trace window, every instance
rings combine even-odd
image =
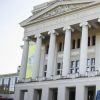
[[[62,45],[63,43],[63,47],[62,47],[64,51],[64,39]]]
[[[91,71],[95,71],[95,58],[91,58]]]
[[[44,68],[44,72],[43,76],[46,77],[47,71],[47,65],[45,65]]]
[[[14,88],[16,79],[16,77],[12,77],[10,80],[9,89],[10,92],[14,92]]]
[[[62,51],[62,42],[59,43],[58,51]]]
[[[88,71],[89,73],[91,65],[91,60],[89,59],[87,59],[87,66],[86,71]]]
[[[92,36],[92,46],[94,46],[96,41],[96,36]]]
[[[90,58],[88,59],[87,60],[87,69],[88,73],[90,71],[95,71],[95,58]]]
[[[7,93],[9,92],[9,85],[10,79],[9,78],[5,78],[4,81],[4,85],[3,83],[4,88],[3,88],[6,94]]]
[[[71,61],[70,74],[71,72],[71,74],[75,72],[74,70],[75,68],[75,61]]]
[[[78,39],[77,42],[77,48],[80,48],[80,39]]]
[[[91,64],[91,60],[89,59],[87,59],[87,66],[89,67]]]
[[[46,50],[46,54],[48,54],[49,46],[50,45],[47,45]]]
[[[9,78],[5,78],[4,81],[4,85],[8,85],[9,83]]]
[[[0,87],[2,85],[2,81],[3,81],[1,77],[0,79]]]
[[[78,73],[79,71],[79,60],[76,61],[75,73]]]
[[[57,73],[55,74],[60,75],[62,74],[62,65],[63,64],[59,63],[57,65]]]
[[[90,37],[88,37],[88,46],[90,46]]]
[[[75,40],[72,40],[72,49],[75,49]]]
[[[79,60],[75,60],[77,61],[71,61],[70,74],[77,73],[79,72]]]
[[[94,66],[95,66],[95,58],[91,58],[91,65]]]

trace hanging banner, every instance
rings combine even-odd
[[[28,78],[32,77],[32,71],[33,61],[34,57],[35,45],[33,42],[30,42],[29,45],[29,49],[28,58],[27,69],[26,74],[26,78]]]

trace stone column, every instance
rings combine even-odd
[[[28,93],[28,100],[34,100],[34,89],[33,88],[29,88]]]
[[[58,51],[57,45],[57,41],[55,45],[55,50],[54,59],[54,63],[53,74],[54,76],[58,75],[56,74],[57,70],[57,54],[58,56],[57,52],[58,54],[57,49]]]
[[[17,88],[19,87],[15,87],[14,100],[20,100],[21,96],[22,95],[20,90]]]
[[[20,81],[24,79],[25,79],[26,75],[27,64],[28,56],[29,44],[29,40],[27,36],[25,39],[24,37],[24,42],[23,51],[22,58],[20,71],[19,75],[19,79]]]
[[[76,99],[74,100],[87,100],[87,96],[88,92],[87,94],[87,88],[84,86],[78,84],[76,87]]]
[[[69,92],[67,88],[63,86],[59,86],[58,89],[58,100],[69,100]]]
[[[44,65],[45,59],[45,54],[46,50],[45,49],[45,45],[43,45],[41,49],[41,59],[40,64],[39,77],[42,78],[43,78],[44,72],[44,67],[45,63]]]
[[[49,100],[49,88],[47,87],[43,87],[42,91],[42,95],[41,100]]]
[[[69,26],[66,28],[64,28],[65,32],[65,37],[64,48],[63,61],[62,75],[63,76],[67,76],[67,75],[69,71],[70,64],[70,60],[71,46],[71,27]]]
[[[100,53],[97,51],[100,51],[100,36],[99,32],[97,33],[96,34],[96,39],[95,52],[95,71],[96,69],[99,73],[100,71],[100,65],[99,67],[100,63],[100,59],[99,61],[100,57]],[[100,23],[100,17],[98,20],[98,23]]]
[[[88,22],[83,22],[85,23],[81,23],[80,26],[82,27],[82,31],[81,42],[80,55],[80,70],[79,70],[81,75],[84,75],[86,70],[87,64],[87,58],[88,44]]]
[[[55,49],[56,39],[56,34],[54,30],[50,32],[49,31],[50,36],[50,40],[49,47],[48,57],[47,70],[47,77],[48,79],[51,78],[52,74],[53,76],[53,72],[54,60]]]
[[[34,60],[33,63],[34,61],[33,66],[32,79],[36,79],[39,75],[40,62],[41,56],[41,52],[42,40],[42,36],[40,34],[36,36],[37,40],[36,41],[36,48],[34,58]]]

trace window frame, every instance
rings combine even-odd
[[[62,63],[57,63],[56,75],[62,75]],[[58,67],[59,67],[59,68],[58,69]]]

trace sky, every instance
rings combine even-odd
[[[22,50],[20,46],[23,44],[22,38],[23,39],[24,32],[23,28],[20,27],[19,23],[26,19],[27,18],[32,15],[31,11],[33,10],[33,6],[49,1],[52,1],[50,0],[0,0],[0,74],[5,74],[18,72],[17,71],[18,66],[21,64]]]

